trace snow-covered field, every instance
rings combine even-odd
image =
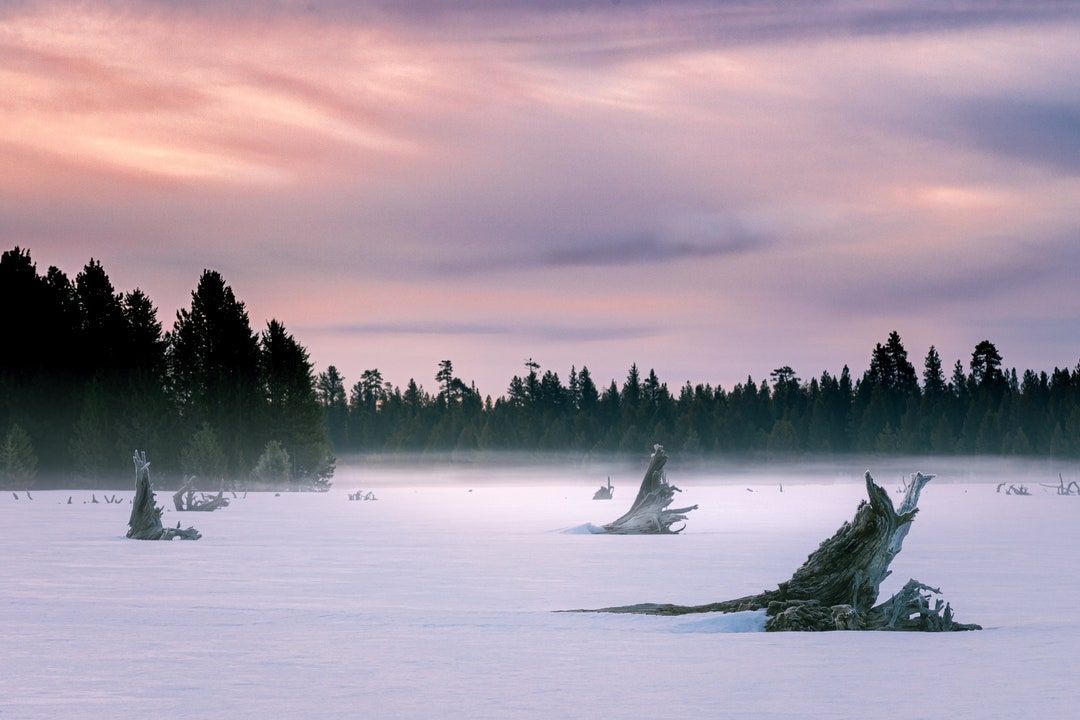
[[[941,588],[962,621],[983,623],[983,632],[944,634],[859,633],[779,634],[753,632],[757,618],[699,615],[677,618],[555,613],[551,610],[656,601],[703,603],[756,592],[786,578],[820,542],[851,516],[864,491],[859,482],[760,484],[751,487],[671,478],[685,490],[679,500],[700,504],[683,536],[617,537],[558,532],[586,522],[603,523],[623,512],[639,477],[617,476],[615,501],[591,501],[595,477],[572,484],[562,471],[546,483],[430,483],[430,473],[400,474],[383,486],[375,473],[341,477],[328,495],[253,493],[211,514],[166,512],[165,521],[196,525],[205,537],[197,542],[140,542],[123,539],[130,505],[84,504],[90,491],[37,491],[32,501],[0,495],[0,719],[19,718],[523,718],[1074,718],[1080,716],[1080,497],[1055,497],[1027,478],[1032,497],[996,495],[993,484],[934,480],[923,494],[919,516],[882,592],[889,595],[911,576]],[[348,502],[345,492],[359,486],[376,490],[379,502]]]

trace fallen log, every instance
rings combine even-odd
[[[874,482],[869,472],[864,476],[869,501],[860,502],[853,519],[843,524],[832,537],[822,542],[790,579],[760,594],[700,606],[685,606],[651,603],[573,612],[598,612],[661,615],[679,615],[708,612],[733,612],[766,609],[766,631],[889,630],[950,631],[981,629],[978,625],[956,623],[950,605],[932,597],[941,591],[911,579],[898,593],[877,605],[880,584],[890,575],[889,565],[899,552],[918,510],[917,505],[922,489],[934,475],[913,474],[901,504],[897,509],[886,491]]]
[[[673,501],[675,492],[682,492],[679,488],[667,482],[664,470],[668,457],[661,445],[656,444],[638,493],[629,510],[622,516],[601,528],[601,533],[614,534],[676,534],[685,529],[685,523],[677,529],[670,529],[675,523],[686,520],[686,513],[696,509],[697,505],[673,509],[667,508]]]
[[[136,471],[136,490],[129,522],[129,529],[126,536],[130,539],[147,540],[171,540],[177,537],[188,540],[198,540],[202,535],[194,528],[181,529],[178,521],[176,528],[163,528],[161,521],[162,508],[157,506],[149,474],[149,463],[144,452],[136,450],[133,457]]]

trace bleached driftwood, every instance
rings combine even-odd
[[[1066,484],[1061,473],[1059,473],[1059,485],[1054,485],[1050,484],[1040,483],[1041,486],[1054,489],[1057,495],[1063,496],[1080,495],[1080,485],[1075,481]]]
[[[360,490],[357,490],[353,493],[348,493],[348,499],[351,501],[377,501],[378,499],[372,490],[366,493]]]
[[[187,478],[185,483],[173,496],[174,507],[176,511],[199,511],[208,512],[229,506],[229,499],[224,497],[223,490],[216,495],[210,495],[200,492],[199,497],[195,496],[194,484],[195,476]]]
[[[613,491],[614,489],[608,476],[606,486],[603,485],[594,493],[593,500],[609,500],[613,498]]]
[[[136,471],[136,490],[129,522],[128,538],[143,540],[171,540],[176,537],[189,540],[198,540],[202,535],[194,528],[181,529],[178,521],[176,528],[163,528],[161,521],[162,508],[157,507],[149,475],[149,463],[144,452],[136,450],[133,457]]]
[[[674,492],[681,492],[679,488],[667,482],[664,472],[664,467],[668,458],[662,446],[657,444],[654,448],[650,463],[646,471],[636,498],[628,511],[616,520],[602,527],[602,532],[612,534],[676,534],[685,529],[685,525],[672,531],[671,526],[677,522],[684,521],[688,512],[697,509],[697,505],[673,509],[667,508],[673,502]]]
[[[1010,484],[1007,489],[1005,494],[1010,495],[1031,495],[1030,490],[1026,486],[1022,484],[1018,486],[1013,484]]]
[[[767,631],[797,630],[808,631],[837,630],[911,630],[934,631],[979,629],[978,625],[963,625],[954,621],[951,607],[932,597],[940,591],[911,579],[898,593],[877,605],[879,586],[890,573],[889,566],[900,550],[916,514],[920,491],[933,476],[916,473],[912,477],[899,508],[895,507],[887,492],[873,481],[869,471],[864,477],[869,500],[860,503],[852,520],[844,523],[832,537],[824,541],[790,579],[776,588],[756,595],[699,606],[685,606],[652,603],[585,611],[663,615],[678,615],[707,612],[733,612],[765,609]]]

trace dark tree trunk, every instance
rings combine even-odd
[[[897,594],[877,605],[879,586],[890,573],[889,566],[898,553],[914,519],[921,490],[933,475],[913,474],[899,509],[895,508],[886,491],[876,484],[868,471],[865,478],[869,502],[861,501],[852,521],[844,523],[834,535],[822,543],[788,581],[780,583],[776,589],[737,599],[697,606],[685,606],[651,603],[586,611],[664,615],[678,615],[707,612],[731,612],[766,609],[766,630],[915,630],[934,631],[979,629],[978,625],[965,625],[954,622],[951,607],[936,598],[930,607],[931,594],[939,594],[938,590],[911,579]]]
[[[672,531],[671,526],[677,522],[684,521],[688,512],[697,509],[697,505],[674,509],[667,508],[672,503],[675,492],[680,492],[679,488],[667,482],[664,472],[664,467],[668,458],[662,446],[655,444],[653,454],[637,495],[629,510],[622,517],[602,527],[603,532],[611,534],[677,534],[685,528],[685,524]]]
[[[202,535],[193,528],[181,529],[178,523],[176,528],[163,528],[161,521],[162,510],[156,503],[149,475],[149,463],[146,458],[145,452],[135,451],[133,459],[136,469],[136,491],[129,520],[128,538],[143,540],[171,540],[176,537],[189,540],[198,540]]]

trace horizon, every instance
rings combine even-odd
[[[727,386],[790,364],[803,379],[848,367],[860,375],[874,345],[895,328],[916,358],[934,344],[948,366],[988,338],[1016,368],[1072,367],[1080,356],[1080,296],[1073,287],[1080,270],[1075,208],[1080,197],[1080,87],[1068,72],[1079,63],[1080,7],[1056,4],[897,4],[824,3],[795,13],[784,4],[675,2],[470,4],[447,7],[280,3],[240,12],[197,3],[135,2],[66,7],[52,2],[14,3],[0,8],[0,116],[9,169],[0,174],[0,239],[30,249],[40,268],[54,264],[72,275],[92,256],[102,261],[118,289],[143,288],[168,328],[204,268],[219,269],[247,306],[255,329],[277,317],[307,346],[318,369],[334,364],[350,379],[375,366],[400,385],[412,377],[429,385],[439,359],[451,358],[460,375],[496,397],[530,357],[564,377],[571,365],[588,365],[597,378],[620,380],[632,361],[678,387],[685,381]]]

